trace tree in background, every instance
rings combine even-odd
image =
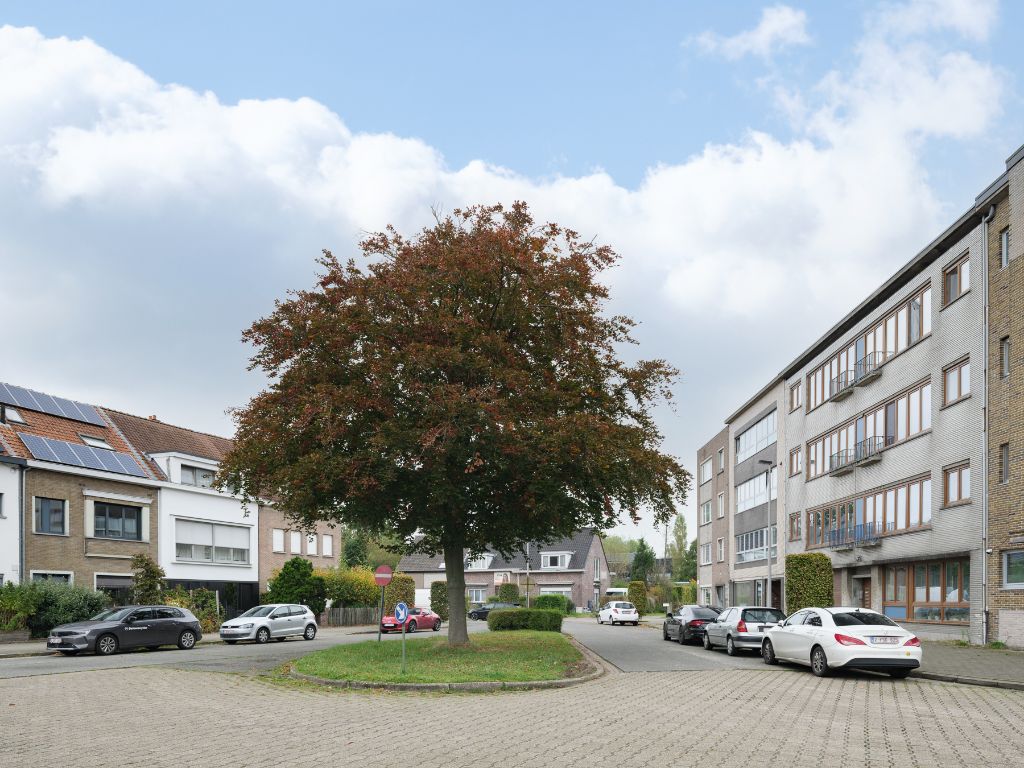
[[[318,616],[326,609],[326,585],[323,578],[314,574],[312,563],[301,557],[294,557],[287,561],[270,583],[267,595],[267,603],[295,603],[307,605]]]
[[[635,607],[638,613],[642,615],[647,613],[649,609],[647,597],[647,589],[646,582],[641,580],[634,580],[629,582],[627,592],[627,596],[629,600]]]
[[[365,535],[359,531],[349,531],[345,538],[343,553],[344,564],[348,568],[353,568],[364,567],[368,565],[368,544]]]
[[[661,452],[662,436],[652,416],[654,406],[669,399],[677,371],[662,360],[624,362],[618,352],[632,342],[633,320],[603,313],[609,297],[603,273],[618,261],[614,251],[555,224],[537,225],[523,202],[509,208],[477,206],[457,211],[409,239],[391,228],[362,242],[365,269],[325,253],[318,285],[279,302],[271,315],[254,323],[243,336],[255,349],[251,364],[268,376],[270,386],[234,413],[237,437],[218,474],[218,484],[250,502],[272,493],[289,515],[310,525],[324,519],[401,541],[412,551],[444,554],[450,613],[449,646],[467,645],[465,558],[492,549],[509,556],[529,541],[558,539],[590,526],[606,531],[624,515],[636,521],[642,510],[656,522],[666,522],[686,498],[691,478],[676,458]]]
[[[449,614],[447,597],[447,585],[442,581],[436,581],[431,583],[430,590],[431,610],[439,616],[444,621],[449,620]]]
[[[688,547],[679,572],[677,575],[677,580],[682,581],[689,581],[697,579],[698,557],[698,547],[697,540],[695,537],[690,543]]]
[[[678,515],[675,519],[669,540],[667,555],[671,559],[673,579],[677,581],[686,581],[690,578],[685,571],[688,546],[686,521],[683,515]]]
[[[164,588],[165,572],[152,558],[144,554],[135,554],[130,561],[133,574],[132,601],[138,604],[162,604],[162,593]]]
[[[642,537],[634,554],[630,575],[631,581],[639,581],[648,582],[655,570],[656,560],[655,553]]]
[[[415,581],[413,577],[397,571],[393,576],[391,581],[384,589],[384,615],[393,615],[395,606],[399,602],[405,602],[407,606],[411,607],[415,606]]]

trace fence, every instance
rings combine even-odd
[[[379,608],[375,606],[353,606],[333,605],[324,614],[324,624],[330,626],[345,626],[376,625],[379,620]]]

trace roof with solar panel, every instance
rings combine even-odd
[[[11,454],[22,458],[143,478],[157,478],[157,473],[134,450],[115,427],[108,422],[94,406],[22,387],[0,383],[0,444]]]

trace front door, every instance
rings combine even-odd
[[[864,609],[871,609],[871,596],[872,582],[870,578],[866,578],[864,579],[858,579],[860,584],[861,592],[859,606]]]

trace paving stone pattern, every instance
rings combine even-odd
[[[136,668],[0,680],[0,767],[43,766],[273,766],[302,764],[367,765],[388,762],[432,768],[479,767],[696,765],[698,756],[712,756],[716,768],[757,765],[814,766],[939,766],[1018,765],[1024,750],[1024,692],[920,681],[840,676],[828,679],[764,670],[622,674],[614,671],[594,682],[569,689],[499,694],[414,694],[325,691],[279,686],[245,676],[155,668]]]

